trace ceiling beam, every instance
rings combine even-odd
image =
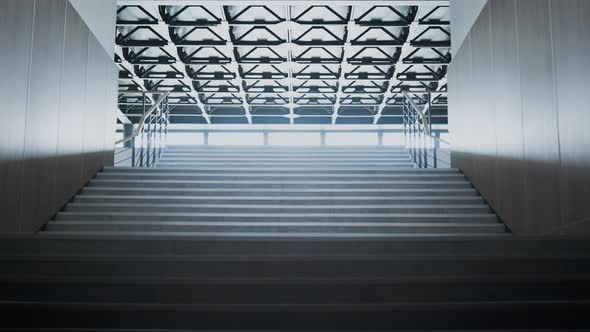
[[[449,5],[449,0],[332,0],[328,1],[320,0],[237,0],[221,0],[213,2],[217,5],[225,5],[227,6],[236,5],[311,5],[360,6],[385,5],[394,6],[410,6],[427,5],[431,6],[442,5]],[[168,5],[172,6],[195,5],[212,5],[212,0],[118,0],[117,3],[119,6],[126,5]]]

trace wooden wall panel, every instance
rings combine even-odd
[[[116,122],[112,107],[116,102],[116,72],[113,68],[112,55],[107,54],[67,0],[0,0],[0,43],[4,46],[0,55],[0,72],[11,79],[0,80],[0,96],[3,101],[0,114],[5,121],[0,121],[0,208],[3,213],[0,223],[0,233],[31,233],[36,231],[69,200],[82,185],[108,162],[108,152],[112,153],[112,123]],[[92,88],[93,94],[87,99],[87,88]]]
[[[26,108],[29,79],[29,62],[31,51],[31,39],[34,15],[34,0],[2,0],[0,4],[0,44],[2,48],[0,55],[0,71],[5,78],[0,80],[0,96],[2,100],[2,107],[0,107],[0,129],[0,193],[2,213],[2,219],[0,223],[0,232],[20,232],[20,208],[22,169],[24,146],[23,130],[26,120]]]
[[[62,75],[60,124],[58,151],[57,196],[59,201],[57,205],[64,205],[71,196],[75,192],[83,185],[84,181],[82,166],[84,158],[80,151],[83,151],[83,140],[85,133],[81,124],[84,123],[84,114],[86,90],[89,30],[73,7],[69,5],[67,11],[66,22],[64,64]]]
[[[454,142],[453,165],[462,169],[511,229],[518,234],[590,234],[590,170],[590,131],[586,130],[590,119],[590,96],[585,91],[585,83],[590,74],[588,59],[590,52],[590,31],[587,19],[590,15],[590,2],[582,0],[489,0],[489,5],[478,19],[469,34],[469,41],[462,46],[454,58],[450,73],[451,90],[449,115]],[[472,76],[465,70],[465,66],[472,66]],[[489,8],[489,16],[484,15]],[[471,127],[464,130],[463,125]]]
[[[60,104],[60,89],[63,54],[65,0],[36,1],[33,40],[33,46],[30,71],[30,78],[25,137],[23,196],[21,203],[21,212],[24,231],[34,231],[39,226],[36,221],[50,218],[54,212],[57,168],[56,158]]]
[[[590,67],[588,61],[590,57],[590,2],[585,0],[552,0],[550,4],[552,17],[552,36],[555,61],[556,87],[557,97],[559,133],[561,159],[560,188],[562,211],[562,227],[561,232],[569,234],[576,234],[581,231],[590,234],[590,170],[590,131],[587,126],[590,122],[590,97],[587,80],[590,75]]]

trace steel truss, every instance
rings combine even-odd
[[[447,66],[450,62],[449,4],[397,5],[359,5],[358,1],[350,5],[227,5],[221,4],[171,5],[146,4],[122,5],[118,9],[116,42],[118,46],[116,58],[120,67],[120,108],[131,116],[135,112],[133,96],[124,90],[171,91],[169,101],[176,109],[173,114],[184,115],[184,122],[205,123],[306,123],[328,124],[347,123],[377,124],[401,121],[403,99],[402,92],[406,91],[415,96],[418,103],[446,108],[446,82]],[[435,92],[429,101],[426,92]]]

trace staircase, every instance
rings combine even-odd
[[[471,236],[475,235],[506,236],[506,229],[461,173],[453,169],[417,169],[410,163],[408,155],[402,148],[369,148],[178,147],[169,149],[162,157],[157,168],[109,168],[100,173],[47,227],[46,232],[54,234],[73,234],[154,232],[169,235],[222,237],[295,237],[392,238],[404,236]]]
[[[4,317],[0,327],[27,327],[30,332],[53,328],[60,331],[262,330],[351,331],[403,330],[412,331],[569,330],[590,328],[587,312],[590,298],[590,242],[582,240],[553,238],[520,238],[512,236],[462,173],[454,169],[414,169],[405,150],[397,147],[290,148],[268,147],[180,147],[169,147],[155,168],[107,168],[96,176],[39,234],[31,238],[0,238],[0,309]],[[25,315],[35,319],[20,320]]]

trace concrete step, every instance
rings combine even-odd
[[[94,179],[89,182],[88,186],[93,187],[116,187],[139,188],[238,188],[259,189],[283,188],[287,189],[308,189],[317,188],[337,190],[340,189],[383,189],[387,188],[404,189],[468,189],[473,187],[469,181],[448,181],[426,180],[409,181],[401,180],[379,181],[324,181],[326,180],[306,181],[302,180],[298,181],[278,181],[244,180],[235,181],[219,180],[180,181],[168,180],[146,180],[142,179],[138,180],[110,179]]]
[[[245,204],[188,204],[151,202],[147,203],[74,203],[67,204],[65,211],[72,212],[151,212],[173,212],[178,213],[182,212],[197,213],[365,213],[369,214],[378,213],[405,213],[410,214],[415,213],[424,214],[467,213],[491,213],[490,209],[486,204],[472,205],[431,205],[403,204],[379,205],[375,204],[353,205],[324,205],[320,204],[298,205],[285,204],[275,205]]]
[[[458,330],[456,329],[452,330],[430,329],[429,328],[428,332],[475,332],[473,331],[482,332],[498,332],[496,331],[487,329],[467,330]],[[22,329],[19,329],[19,332],[45,332],[49,331],[45,328],[26,328]],[[551,332],[586,332],[586,330],[576,329],[569,329],[565,330],[555,329]],[[132,332],[162,332],[165,330],[141,329],[133,329]],[[105,330],[100,328],[84,328],[83,331],[86,332],[105,332]],[[538,330],[526,329],[510,329],[509,332],[538,332]],[[204,329],[194,330],[194,329],[190,331],[197,332],[218,332],[214,330],[208,330]],[[129,332],[129,330],[113,329],[108,329],[109,332]],[[292,330],[273,329],[273,332],[295,332]],[[360,332],[364,330],[357,330],[351,331],[339,330],[333,332]],[[414,332],[417,330],[395,330],[398,332]],[[79,330],[62,329],[61,331],[68,332],[79,331]],[[321,332],[319,331],[309,330],[312,332]]]
[[[373,158],[377,159],[384,158],[409,158],[409,154],[405,151],[395,152],[397,151],[373,152],[348,152],[344,151],[340,152],[333,152],[313,151],[309,152],[287,151],[274,151],[249,152],[233,151],[220,151],[216,152],[212,151],[201,151],[179,150],[173,151],[165,151],[162,156],[171,157],[195,157],[234,158],[239,158],[243,157],[248,158],[254,157],[263,158],[309,158],[314,157],[327,158],[358,158],[369,159]]]
[[[188,180],[192,181],[207,180],[224,180],[228,181],[251,180],[284,181],[306,180],[333,181],[372,181],[405,180],[413,181],[420,180],[455,181],[466,181],[465,176],[458,173],[428,174],[398,174],[394,173],[386,174],[332,174],[328,173],[320,174],[300,174],[296,173],[280,174],[265,174],[235,173],[219,174],[199,173],[177,172],[157,173],[153,172],[115,173],[97,173],[97,179],[117,179],[132,180],[136,179],[155,180]]]
[[[288,233],[284,232],[276,233],[252,233],[248,232],[224,233],[168,232],[156,231],[54,231],[50,232],[42,232],[45,237],[50,236],[57,238],[71,237],[78,238],[83,237],[141,239],[192,239],[204,241],[211,240],[225,242],[230,242],[238,240],[253,241],[286,240],[303,241],[315,240],[330,241],[351,241],[362,240],[360,241],[396,240],[409,238],[434,239],[444,239],[449,238],[453,239],[508,238],[512,236],[508,233],[486,233],[482,234],[470,233],[419,233],[415,234],[403,233],[392,233],[382,234],[364,233],[360,234],[356,233],[337,233],[333,234],[325,233]]]
[[[278,167],[282,166],[301,167],[309,167],[329,169],[344,169],[361,167],[374,169],[383,168],[391,169],[402,168],[413,168],[414,164],[410,162],[373,162],[371,161],[359,162],[292,162],[270,161],[266,162],[250,161],[240,162],[242,161],[231,161],[232,166],[239,166],[243,167],[247,166],[262,167]],[[197,168],[206,166],[209,167],[227,167],[229,163],[217,161],[205,162],[200,161],[180,162],[175,161],[171,162],[165,162],[159,161],[156,166],[159,168]]]
[[[186,164],[222,164],[226,162],[230,162],[234,164],[241,164],[245,165],[249,164],[272,165],[305,165],[312,166],[317,165],[321,166],[326,165],[363,165],[367,164],[372,165],[406,165],[411,168],[413,164],[408,158],[399,159],[376,159],[370,158],[358,159],[336,159],[310,158],[306,159],[298,158],[270,158],[262,159],[253,157],[253,158],[239,158],[234,159],[230,158],[173,158],[162,157],[158,162],[158,164],[162,164],[177,163],[185,165]]]
[[[360,331],[399,331],[403,330],[422,331],[480,331],[484,330],[513,331],[514,327],[539,331],[546,330],[547,326],[555,327],[552,331],[567,330],[558,328],[565,325],[570,332],[572,327],[587,331],[590,325],[586,317],[588,301],[533,301],[520,300],[516,301],[473,301],[417,303],[370,303],[338,305],[334,304],[309,305],[293,304],[240,305],[236,304],[221,305],[203,304],[176,304],[114,303],[110,304],[74,301],[65,302],[51,301],[4,302],[0,304],[6,326],[25,326],[35,328],[51,328],[58,331],[70,330],[83,331],[85,327],[99,327],[105,330],[116,329],[124,326],[128,332],[144,329],[167,331],[173,330],[196,331],[211,329],[217,331]],[[35,319],[23,320],[31,312],[36,313]],[[510,294],[510,288],[503,291]]]
[[[482,282],[516,280],[533,284],[535,280],[577,280],[590,278],[590,258],[524,258],[490,257],[378,257],[373,259],[366,257],[322,257],[318,258],[280,257],[222,257],[130,256],[111,256],[105,255],[97,257],[40,255],[23,257],[0,256],[0,280],[38,277],[102,281],[106,283],[116,281],[121,283],[146,282],[153,284],[215,284],[235,285],[300,284],[316,285],[337,284],[359,285],[404,283],[408,285],[413,283],[424,284],[427,280],[434,284],[461,280]],[[242,301],[258,302],[256,298],[242,298]],[[586,284],[581,290],[590,291],[590,285]],[[539,298],[543,297],[542,293],[528,295]],[[486,296],[476,292],[470,296]],[[0,292],[0,298],[8,293]]]
[[[317,152],[357,152],[361,153],[365,152],[392,151],[407,151],[404,146],[232,146],[212,145],[208,146],[172,145],[167,146],[167,151],[187,150],[190,151],[209,151],[213,152],[236,151],[266,151],[275,152],[279,151],[292,152],[302,152],[306,151]]]
[[[387,174],[408,175],[431,174],[462,174],[456,169],[423,169],[411,167],[409,168],[369,167],[362,167],[338,168],[330,169],[323,167],[308,167],[304,168],[291,166],[263,167],[252,167],[234,166],[229,164],[221,167],[211,167],[205,166],[193,168],[184,168],[180,171],[176,168],[165,168],[161,167],[155,168],[112,167],[106,167],[101,174],[110,174],[114,173],[118,174],[147,173],[161,174],[170,173],[176,174],[180,172],[187,174],[195,173],[218,174],[315,174],[319,175],[324,174]]]
[[[440,259],[455,259],[459,257],[487,257],[499,259],[510,258],[571,258],[590,257],[590,241],[582,239],[554,237],[524,238],[499,234],[467,237],[459,234],[442,237],[407,235],[384,239],[374,238],[342,238],[330,237],[290,238],[283,236],[277,238],[267,237],[262,238],[224,239],[213,237],[194,237],[183,234],[170,234],[166,236],[152,233],[112,232],[41,232],[35,236],[7,237],[0,237],[0,254],[11,256],[43,255],[50,256],[110,256],[123,257],[128,255],[137,256],[148,256],[203,257],[213,261],[223,257],[249,258],[253,257],[319,259],[324,257],[348,259],[353,258],[374,260],[379,258],[398,257],[412,258],[417,257],[428,257]]]
[[[323,158],[339,158],[343,157],[362,158],[381,158],[400,157],[409,158],[410,154],[406,151],[349,151],[289,151],[285,150],[281,151],[208,151],[183,150],[171,150],[163,151],[163,155],[169,156],[172,155],[193,156],[222,158],[227,157],[250,157],[254,156],[263,158],[274,157],[280,158],[285,157],[291,158],[298,157],[306,158],[315,156]]]
[[[211,221],[236,222],[324,222],[380,222],[413,223],[461,223],[496,224],[498,220],[494,213],[470,213],[440,214],[376,213],[260,213],[215,213],[161,212],[61,212],[56,215],[56,220],[61,221],[70,220],[81,221],[85,220],[92,221],[138,221],[146,223],[165,221],[184,222]]]
[[[232,196],[206,196],[202,197],[196,196],[192,197],[167,195],[168,196],[148,195],[104,195],[85,194],[81,195],[77,195],[74,200],[75,203],[99,203],[106,204],[110,203],[139,204],[189,204],[193,205],[206,204],[238,204],[267,205],[271,206],[288,204],[305,206],[314,205],[322,205],[327,206],[340,205],[355,206],[369,204],[383,205],[404,204],[429,205],[451,205],[455,204],[464,205],[473,205],[484,204],[483,198],[478,196],[451,197],[421,196],[403,196],[392,198],[393,197],[371,196],[346,197],[306,196],[295,196],[287,198],[276,196],[250,196],[246,197]]]
[[[276,233],[330,234],[331,237],[340,234],[353,234],[357,236],[366,234],[370,236],[387,236],[387,234],[452,234],[456,233],[463,234],[505,233],[507,229],[500,223],[462,222],[458,223],[442,222],[433,222],[429,223],[421,222],[371,222],[367,221],[359,222],[292,222],[288,221],[262,222],[241,221],[237,222],[224,221],[218,222],[176,221],[153,221],[147,222],[143,221],[105,220],[94,221],[88,220],[79,221],[74,219],[60,219],[48,224],[46,231],[67,231],[71,232],[80,231],[105,231],[112,232],[116,231],[177,232],[187,232],[203,234],[214,233],[230,236],[235,233],[264,234],[272,235]]]
[[[309,276],[304,272],[322,263],[308,264],[291,262],[285,272],[270,276],[266,273],[255,273],[245,276],[235,275],[232,267],[250,263],[255,267],[278,269],[288,265],[274,262],[248,262],[217,264],[202,262],[118,262],[94,262],[88,264],[72,261],[56,262],[38,261],[40,265],[53,269],[53,276],[31,267],[29,271],[17,268],[15,272],[24,270],[19,279],[6,275],[1,285],[0,302],[10,301],[18,297],[30,302],[73,302],[166,304],[253,305],[272,304],[279,305],[362,304],[454,302],[485,301],[512,301],[525,300],[540,301],[585,300],[589,298],[588,274],[572,272],[572,277],[565,273],[567,265],[541,261],[540,267],[515,269],[522,274],[520,278],[509,275],[500,276],[494,270],[503,266],[492,266],[490,274],[486,275],[468,263],[464,264],[466,272],[441,276],[417,274],[400,267],[401,272],[378,271],[364,264],[369,271],[359,276],[335,276],[323,269]],[[346,269],[331,262],[324,262],[336,272],[346,273]],[[197,271],[206,268],[225,271],[230,277],[219,273],[205,273]],[[552,273],[552,279],[538,274],[551,273],[550,267],[560,269],[562,274]],[[121,271],[119,277],[102,271]],[[136,267],[137,271],[130,271],[124,264]],[[163,273],[149,271],[160,268],[167,271]],[[395,262],[383,261],[391,266],[400,266]],[[70,271],[71,275],[64,275],[65,269]],[[87,270],[80,273],[84,266],[88,266]],[[93,271],[96,276],[88,275]],[[10,262],[2,262],[11,266]]]
[[[281,163],[298,164],[301,162],[312,163],[363,163],[367,164],[382,163],[411,163],[410,158],[406,156],[396,157],[368,157],[360,156],[338,157],[304,156],[275,156],[265,157],[254,155],[238,157],[222,156],[174,156],[165,154],[160,158],[159,162],[164,163],[176,162],[183,163],[188,163],[197,162],[201,163],[210,162],[225,162],[248,163],[256,162],[265,163]]]
[[[88,194],[97,195],[139,195],[143,196],[147,195],[154,196],[184,196],[205,197],[214,196],[235,197],[246,197],[255,196],[289,198],[296,197],[316,196],[320,195],[327,198],[346,197],[350,198],[361,197],[372,197],[378,195],[382,197],[404,197],[410,195],[424,197],[480,197],[474,188],[448,189],[444,188],[438,189],[427,188],[415,189],[375,188],[341,188],[337,190],[324,188],[189,188],[152,188],[126,186],[102,186],[100,187],[88,186],[82,189],[81,193],[84,195]]]

